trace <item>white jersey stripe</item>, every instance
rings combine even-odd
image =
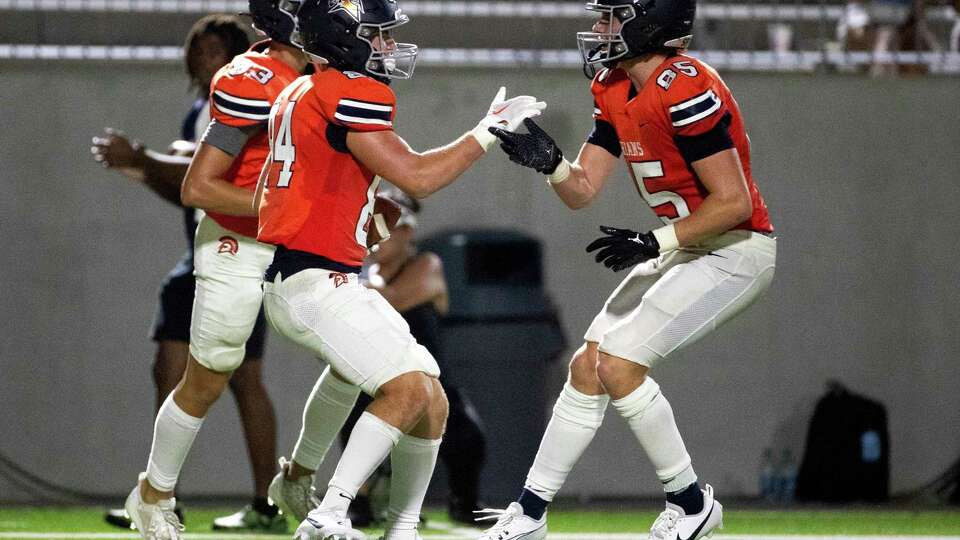
[[[265,114],[252,114],[229,109],[218,103],[214,103],[215,107],[220,111],[226,114],[240,118],[261,121],[267,121],[270,117],[269,113]]]
[[[716,96],[712,90],[707,90],[705,93],[673,106],[669,108],[670,113],[675,112],[688,108],[708,99],[716,99]]]
[[[376,111],[387,112],[391,112],[394,107],[387,105],[383,105],[358,101],[344,98],[339,101],[339,105],[342,105]]]
[[[214,90],[214,94],[227,101],[246,106],[271,108],[271,104],[268,100],[254,100],[237,97],[218,90]]]
[[[346,115],[336,112],[334,116],[335,118],[348,123],[369,124],[379,125],[392,126],[392,121],[381,120],[379,119],[355,117]]]
[[[722,104],[720,100],[714,97],[714,104],[704,111],[690,117],[672,123],[674,127],[680,127],[688,125],[704,118],[714,113],[720,108]]]

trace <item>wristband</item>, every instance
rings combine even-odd
[[[554,171],[554,172],[547,176],[548,183],[552,185],[557,185],[562,183],[568,179],[571,174],[571,166],[570,162],[563,158]]]
[[[477,141],[486,153],[492,145],[498,140],[496,136],[489,132],[488,127],[482,122],[469,132]]]
[[[652,231],[652,233],[656,239],[660,247],[659,250],[661,254],[677,249],[679,245],[678,239],[676,233],[674,224],[669,224]]]

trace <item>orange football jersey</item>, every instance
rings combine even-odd
[[[211,82],[210,103],[211,118],[225,125],[242,128],[266,126],[272,104],[281,91],[291,82],[300,76],[299,72],[284,62],[270,57],[266,52],[270,44],[268,40],[254,44],[247,52],[237,56],[217,72]],[[236,186],[254,191],[265,160],[269,152],[267,132],[263,128],[249,138],[227,172],[224,178]],[[207,212],[209,216],[226,229],[250,237],[257,236],[257,217],[243,217]]]
[[[749,141],[738,106],[728,88],[714,69],[693,57],[679,54],[664,60],[638,93],[622,69],[602,70],[594,79],[591,88],[595,101],[594,118],[608,123],[613,126],[626,162],[640,194],[663,222],[669,223],[687,216],[698,208],[708,193],[687,161],[692,154],[697,159],[708,156],[716,146],[716,128],[724,127],[739,155],[753,203],[753,213],[750,219],[734,228],[765,232],[773,231],[766,205],[752,178]],[[694,148],[685,155],[680,148]]]
[[[272,159],[260,206],[258,240],[318,255],[348,266],[360,266],[366,254],[366,237],[379,180],[374,174],[350,154],[346,146],[347,131],[379,131],[392,129],[395,110],[395,95],[387,85],[358,73],[327,68],[295,81],[279,96],[271,114],[269,131]]]

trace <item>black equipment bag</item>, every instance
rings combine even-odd
[[[839,382],[829,382],[828,392],[817,404],[809,429],[803,459],[797,478],[796,498],[800,501],[835,502],[867,501],[871,502],[886,501],[889,496],[889,442],[886,410],[882,404],[851,392]]]

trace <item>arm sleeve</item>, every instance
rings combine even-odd
[[[209,124],[201,139],[202,142],[216,147],[230,155],[235,156],[241,152],[249,137],[250,128],[243,128],[229,125],[214,119]]]
[[[396,106],[396,99],[394,94],[388,86],[372,79],[365,77],[358,79],[351,80],[349,85],[344,85],[343,91],[335,93],[330,100],[322,103],[323,112],[332,124],[338,125],[353,131],[367,132],[392,130]]]
[[[676,134],[674,139],[680,152],[688,164],[710,156],[714,154],[735,147],[728,130],[731,120],[731,114],[727,111],[712,128],[702,134],[686,136]]]
[[[621,148],[618,136],[612,124],[600,118],[596,118],[594,127],[587,139],[588,144],[589,143],[603,148],[615,157],[619,158],[621,154]]]

